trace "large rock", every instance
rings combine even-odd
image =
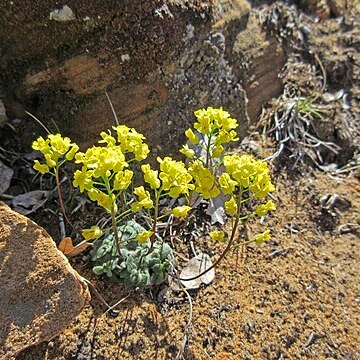
[[[277,77],[279,70],[284,62],[284,53],[277,40],[264,32],[256,14],[246,0],[197,1],[177,0],[148,1],[136,0],[114,1],[110,3],[105,0],[70,0],[55,9],[53,0],[24,0],[20,2],[0,2],[0,44],[5,44],[0,51],[0,88],[6,89],[4,101],[10,116],[24,118],[25,110],[31,111],[54,132],[57,128],[84,147],[91,146],[98,138],[99,132],[111,127],[115,122],[105,94],[107,90],[120,122],[135,128],[146,136],[154,155],[176,155],[184,140],[184,131],[194,120],[193,111],[201,107],[212,106],[222,106],[238,119],[241,127],[239,132],[240,138],[246,134],[249,118],[254,122],[264,104],[281,93],[281,83]],[[28,123],[17,131],[24,132],[24,143],[30,143],[42,129],[28,116]]]
[[[90,298],[87,286],[82,279],[72,267],[62,253],[58,251],[54,242],[44,229],[25,217],[13,211],[4,203],[0,203],[0,359],[13,359],[23,348],[49,340],[64,330],[80,312],[84,305]]]

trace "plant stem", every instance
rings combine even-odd
[[[114,233],[115,240],[117,248],[119,255],[120,256],[121,256],[120,241],[118,233],[117,225],[116,221],[115,212],[115,207],[113,203],[111,206],[111,211],[112,225]]]
[[[127,214],[133,211],[130,209],[128,209],[126,210],[120,214],[116,216],[117,221],[118,220]]]
[[[65,207],[63,202],[62,195],[61,186],[59,178],[59,166],[56,166],[55,169],[55,176],[57,187],[58,194],[60,206],[62,212],[65,218],[69,225],[73,228],[73,226],[66,214]]]
[[[115,241],[118,253],[121,258],[120,240],[119,238],[118,231],[116,217],[115,204],[116,206],[116,197],[115,197],[112,202],[110,210],[111,214],[113,232],[114,232]],[[112,195],[112,190],[110,186],[110,182],[108,177],[105,175],[101,177],[104,182],[104,184],[108,193],[108,197]]]
[[[233,225],[232,232],[227,246],[223,252],[214,264],[208,268],[201,273],[193,277],[185,279],[181,278],[178,279],[182,281],[187,281],[194,280],[200,277],[201,277],[208,272],[218,265],[225,257],[231,248],[235,239],[236,230],[240,220],[241,201],[242,195],[242,190],[240,187],[238,198],[238,210],[236,214],[235,215],[235,221]]]
[[[211,159],[210,152],[211,141],[212,133],[209,134],[209,135],[206,151],[206,168],[209,168],[209,160]]]
[[[157,191],[156,189],[155,191],[155,203],[154,214],[152,230],[153,233],[150,239],[151,243],[151,245],[149,249],[148,254],[150,254],[153,250],[154,245],[156,236],[157,226],[158,215],[159,201],[161,190]]]
[[[256,241],[253,239],[252,240],[248,240],[238,244],[234,245],[233,248],[237,248],[241,246],[247,245]]]

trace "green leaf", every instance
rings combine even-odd
[[[98,275],[102,275],[104,272],[103,266],[99,265],[94,267],[93,268],[93,272]]]

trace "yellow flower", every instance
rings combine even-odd
[[[35,163],[33,167],[33,168],[42,174],[48,173],[49,171],[49,167],[45,164],[40,164],[38,160],[35,160],[34,163]]]
[[[142,232],[137,235],[137,239],[140,244],[142,244],[146,243],[149,238],[153,235],[153,232],[151,231],[144,231]]]
[[[134,148],[134,150],[135,160],[140,161],[146,159],[150,151],[147,144],[143,143],[138,146]]]
[[[276,207],[275,203],[271,200],[270,200],[265,204],[260,205],[256,208],[255,213],[259,216],[263,216],[267,215],[268,211],[275,210],[276,208]]]
[[[249,188],[257,198],[262,199],[268,195],[268,193],[273,192],[275,189],[274,185],[271,182],[270,175],[267,173],[259,173],[255,181],[249,186]]]
[[[54,134],[56,135],[50,134],[49,133],[48,138],[50,140],[50,144],[52,152],[57,156],[56,160],[60,156],[65,154],[69,149],[71,145],[71,140],[67,137],[62,138],[61,134]]]
[[[238,136],[237,138],[237,134],[234,130],[228,131],[221,129],[218,134],[216,138],[215,143],[216,145],[220,145],[221,144],[239,140]]]
[[[186,130],[185,133],[186,136],[193,145],[197,145],[199,143],[199,139],[197,135],[195,135],[191,128],[190,128]]]
[[[148,146],[142,141],[146,138],[142,134],[138,133],[135,129],[131,128],[131,129],[124,125],[120,125],[112,128],[116,130],[118,137],[118,141],[120,145],[121,149],[123,153],[132,152],[135,156],[136,161],[140,161],[146,158],[149,152]]]
[[[46,141],[43,137],[39,137],[37,140],[32,143],[32,148],[41,152],[44,154],[49,152],[50,150],[49,141],[50,143],[49,139],[46,139]]]
[[[192,190],[196,187],[191,183],[192,177],[186,168],[184,163],[180,161],[175,161],[170,157],[166,157],[162,160],[159,156],[157,159],[160,164],[160,173],[159,177],[162,182],[161,190],[169,190],[169,196],[175,198],[182,194],[188,194],[190,189]]]
[[[195,190],[205,199],[214,198],[219,195],[220,191],[215,184],[215,178],[209,169],[204,167],[204,166],[200,160],[196,160],[191,162],[189,168],[189,172],[195,180],[196,185]]]
[[[231,179],[230,175],[228,173],[224,173],[222,174],[221,174],[218,180],[220,186],[223,193],[226,194],[230,194],[234,191],[237,184],[237,182]]]
[[[180,151],[180,153],[184,154],[187,158],[193,158],[195,154],[194,150],[190,149],[188,145],[186,144],[187,145],[183,145],[183,147]]]
[[[209,107],[206,109],[202,109],[195,111],[195,116],[197,117],[197,121],[194,125],[194,128],[198,130],[199,132],[207,135],[211,134],[216,136],[215,143],[217,145],[228,142],[238,140],[236,133],[233,129],[235,129],[238,125],[236,119],[230,118],[230,114],[221,108],[215,108]],[[217,153],[221,152],[218,148]]]
[[[225,237],[225,235],[223,231],[211,231],[213,232],[209,232],[210,237],[214,240],[220,241],[224,241]]]
[[[53,153],[48,153],[50,154],[45,154],[44,157],[45,157],[46,163],[47,164],[49,168],[52,168],[56,166],[56,160],[53,159]]]
[[[144,180],[149,184],[152,189],[157,189],[159,188],[161,184],[159,179],[158,178],[158,171],[153,170],[151,169],[149,164],[145,164],[141,166],[141,170],[143,171],[144,175]]]
[[[136,187],[134,190],[134,194],[137,195],[140,201],[146,198],[150,198],[150,196],[149,192],[145,190],[143,186],[139,186],[141,187]]]
[[[260,234],[258,234],[254,237],[254,241],[255,241],[257,245],[260,245],[265,242],[270,240],[271,239],[270,230],[266,230],[266,231]]]
[[[212,120],[214,123],[214,127],[220,129],[222,129],[226,131],[229,131],[238,127],[237,120],[231,118],[229,113],[228,112],[223,110],[222,107],[218,108],[216,108],[208,107],[206,111],[210,116]]]
[[[220,193],[220,190],[215,186],[214,185],[211,189],[207,189],[199,187],[195,189],[198,191],[204,199],[216,198]]]
[[[212,129],[212,125],[210,115],[205,109],[200,109],[202,110],[198,110],[194,113],[197,118],[197,122],[195,122],[194,127],[196,129],[201,133],[204,134],[209,135]]]
[[[94,188],[92,188],[88,190],[88,194],[89,198],[93,201],[97,201],[97,199],[99,195],[100,191]]]
[[[79,149],[79,147],[76,143],[72,144],[72,148],[70,150],[65,156],[66,159],[70,161],[73,160],[73,159],[75,155]]]
[[[227,214],[231,216],[233,216],[237,213],[238,207],[236,201],[234,197],[231,197],[231,199],[229,201],[225,202],[225,209]]]
[[[105,193],[94,188],[91,188],[88,192],[89,198],[93,201],[97,201],[98,205],[102,206],[107,212],[111,213],[112,209],[116,214],[117,210],[116,198],[114,194],[109,195]]]
[[[224,164],[227,172],[244,188],[249,188],[255,197],[261,199],[267,196],[269,192],[275,191],[275,187],[271,182],[268,165],[263,161],[254,159],[251,155],[241,155],[243,156],[234,155],[228,156],[224,156]]]
[[[222,111],[223,114],[221,115],[224,115],[220,117],[218,121],[219,127],[220,127],[226,131],[229,131],[238,127],[237,120],[232,118],[230,118],[230,114],[224,111]],[[226,116],[224,116],[225,113]]]
[[[123,190],[128,188],[131,183],[132,178],[133,176],[133,172],[130,170],[125,169],[127,170],[117,172],[115,176],[113,186],[114,190]]]
[[[82,234],[85,239],[86,240],[90,240],[95,239],[99,237],[103,234],[103,231],[99,228],[101,227],[95,226],[93,226],[89,229],[84,229],[82,230]]]
[[[81,170],[82,171],[78,170],[74,173],[73,187],[78,187],[80,188],[80,192],[83,192],[86,188],[86,190],[90,190],[92,188],[93,184],[91,177],[92,172],[87,170],[85,166],[83,166]]]
[[[212,153],[212,157],[217,158],[219,158],[223,152],[224,151],[224,147],[221,145],[217,145],[213,151]]]
[[[96,199],[98,204],[104,208],[107,212],[111,213],[112,209],[116,214],[117,209],[116,200],[116,198],[114,194],[109,195],[99,191],[99,192]]]
[[[116,139],[111,135],[111,131],[109,130],[108,129],[108,133],[103,131],[103,132],[100,133],[102,140],[97,141],[100,143],[104,143],[108,146],[115,146],[116,144]]]
[[[134,190],[134,194],[138,196],[139,200],[138,202],[134,202],[131,206],[131,210],[134,212],[141,210],[142,208],[149,209],[153,207],[153,202],[151,199],[150,194],[149,192],[145,190],[143,186],[139,186],[141,187],[136,187]]]
[[[183,205],[185,206],[180,206],[176,207],[172,210],[172,214],[176,217],[183,217],[187,216],[188,213],[192,208],[188,206]]]

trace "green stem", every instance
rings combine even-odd
[[[256,241],[255,239],[251,239],[253,240],[248,240],[244,242],[234,245],[233,248],[236,248],[242,246],[247,245]]]
[[[159,205],[159,201],[161,194],[161,188],[158,192],[155,188],[154,193],[155,191],[155,203],[154,214],[152,230],[153,233],[150,239],[151,243],[151,245],[149,249],[148,254],[150,254],[153,250],[156,237],[157,226],[158,216]]]
[[[209,168],[209,162],[211,157],[210,154],[210,149],[211,141],[212,133],[210,133],[209,136],[207,145],[206,154],[206,168]]]
[[[240,187],[237,201],[238,209],[237,213],[235,215],[235,220],[232,228],[232,232],[227,246],[223,252],[217,260],[213,264],[213,265],[208,268],[201,273],[193,277],[185,279],[181,278],[179,280],[183,281],[187,281],[194,280],[200,277],[201,277],[208,272],[218,265],[225,257],[231,248],[235,239],[236,230],[241,218],[240,217],[241,204],[242,192],[243,194],[242,187],[241,189]]]
[[[111,212],[112,226],[114,234],[115,240],[116,245],[119,256],[121,256],[120,242],[117,225],[115,208],[116,198],[116,196],[111,205],[110,212]],[[111,196],[112,195],[112,191],[110,185],[109,178],[106,176],[101,176],[109,196]]]
[[[55,168],[55,176],[57,187],[58,194],[60,206],[62,212],[65,218],[69,225],[73,228],[73,226],[66,214],[65,207],[63,202],[62,195],[61,186],[59,178],[59,168],[58,163]]]
[[[126,210],[120,214],[116,216],[116,220],[118,220],[127,214],[133,211],[130,209],[128,209]]]
[[[118,233],[117,224],[115,214],[115,207],[112,203],[111,210],[112,226],[113,228],[117,249],[119,256],[121,256],[120,241]]]

